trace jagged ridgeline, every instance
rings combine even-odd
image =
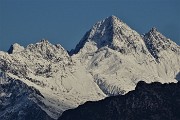
[[[87,101],[95,101],[103,99],[108,96],[121,95],[125,94],[130,91],[135,89],[135,87],[139,81],[144,81],[148,83],[155,82],[157,81],[162,83],[177,82],[180,78],[180,47],[175,43],[160,33],[156,28],[152,28],[148,33],[141,35],[127,25],[121,20],[115,16],[111,16],[98,22],[87,32],[74,49],[68,53],[60,44],[56,45],[51,44],[49,41],[45,40],[23,47],[17,43],[13,44],[7,52],[0,51],[0,69],[3,73],[1,76],[2,81],[0,85],[4,92],[0,96],[0,104],[7,98],[9,94],[13,96],[18,96],[13,92],[11,93],[12,88],[6,87],[16,83],[24,85],[22,95],[24,95],[23,99],[33,102],[34,107],[48,116],[47,118],[57,119],[65,110],[74,108],[82,104]],[[23,109],[19,109],[15,113],[13,109],[9,112],[9,106],[15,107],[16,104],[24,106],[27,103],[20,99],[17,99],[17,103],[13,104],[3,103],[4,108],[0,107],[0,118],[5,119],[4,115],[7,115],[17,113],[16,119],[27,119],[21,115],[26,116],[27,112]],[[40,95],[32,91],[35,97],[31,100],[31,94],[27,93],[25,89],[29,89],[31,88],[41,94]],[[8,82],[3,82],[7,79],[3,75],[4,73],[8,77]]]

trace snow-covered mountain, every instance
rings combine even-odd
[[[17,51],[12,50],[11,54],[4,52],[0,52],[0,69],[4,72],[10,77],[17,80],[22,82],[29,86],[32,86],[39,91],[44,97],[43,101],[42,99],[43,104],[38,104],[38,106],[48,114],[52,119],[57,119],[62,112],[67,109],[75,107],[89,100],[98,100],[103,98],[107,95],[104,94],[93,80],[93,78],[90,73],[87,72],[84,66],[81,66],[77,61],[73,61],[66,51],[62,46],[58,45],[53,45],[46,40],[43,40],[38,43],[29,45],[21,51],[17,48],[21,45],[13,45]]]
[[[95,81],[104,93],[108,95],[123,94],[133,89],[136,85],[138,81],[143,80],[147,82],[159,81],[160,82],[175,82],[175,79],[178,74],[180,70],[180,47],[170,40],[165,37],[154,28],[153,28],[146,34],[143,37],[124,23],[118,18],[114,16],[110,16],[104,20],[97,23],[89,30],[79,43],[74,50],[71,51],[71,54],[73,54],[72,59],[79,60],[93,76]]]
[[[79,53],[77,52],[89,53],[94,52],[103,47],[107,47],[116,51],[127,54],[128,53],[136,51],[139,51],[143,49],[146,49],[143,41],[141,37],[137,32],[133,30],[119,19],[115,16],[110,16],[104,20],[96,23],[85,35],[73,51],[70,52],[73,53]]]
[[[170,82],[175,82],[179,80],[180,68],[180,47],[170,40],[165,37],[154,28],[152,28],[149,32],[142,36],[128,26],[115,16],[111,16],[97,23],[89,30],[77,45],[76,48],[69,53],[60,45],[53,45],[45,39],[35,44],[31,44],[26,47],[23,47],[18,44],[13,44],[7,52],[0,51],[0,70],[8,76],[9,80],[17,81],[30,87],[37,90],[44,97],[35,97],[39,102],[35,102],[36,106],[46,113],[50,117],[53,119],[57,119],[63,111],[77,106],[87,101],[94,101],[102,99],[108,96],[120,94],[124,94],[134,89],[138,81],[143,80],[149,83],[151,82],[158,81],[163,83]],[[29,100],[28,93],[26,94],[25,99]],[[2,81],[3,86],[7,85]],[[2,93],[6,95],[11,93]]]

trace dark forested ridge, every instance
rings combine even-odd
[[[163,84],[157,82],[149,84],[148,84],[144,82],[139,82],[136,87],[135,90],[130,92],[125,95],[113,96],[97,102],[87,102],[83,105],[80,105],[78,108],[70,110],[65,111],[59,119],[60,120],[180,120],[180,82],[177,83]]]

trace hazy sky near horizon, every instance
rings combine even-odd
[[[167,37],[171,39],[175,42],[180,45],[180,0],[0,0],[0,50],[7,51],[10,45],[14,43],[18,43],[21,45],[26,46],[31,43],[35,43],[43,38],[48,39],[51,43],[55,44],[60,43],[65,49],[69,50],[75,47],[76,45],[87,31],[98,21],[102,20],[111,15],[117,16],[132,28],[141,34],[148,32],[154,26],[162,33]]]

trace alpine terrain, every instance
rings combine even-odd
[[[132,29],[121,20],[115,16],[111,16],[99,22],[98,22],[87,32],[74,49],[68,52],[59,44],[53,45],[48,41],[44,39],[34,44],[31,44],[26,47],[21,46],[16,43],[10,46],[9,50],[6,52],[0,51],[0,98],[0,119],[6,120],[37,119],[57,119],[65,110],[74,108],[88,101],[97,101],[109,96],[122,95],[134,89],[139,81],[144,81],[148,83],[155,82],[167,83],[180,81],[180,47],[175,43],[161,34],[156,28],[152,28],[149,32],[143,35],[138,34],[135,30]]]

